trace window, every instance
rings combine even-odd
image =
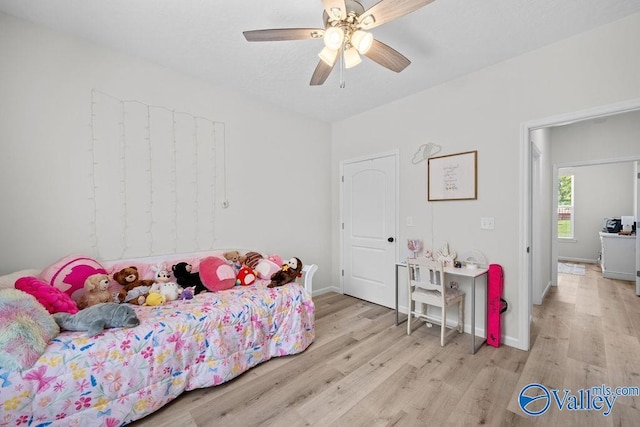
[[[565,175],[558,178],[558,209],[557,213],[558,233],[558,238],[574,239],[574,175]]]

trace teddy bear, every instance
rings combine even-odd
[[[294,257],[289,260],[283,264],[282,268],[271,276],[271,281],[268,286],[270,288],[281,286],[294,281],[297,277],[301,277],[303,265],[299,258]]]
[[[108,289],[110,281],[108,274],[94,274],[87,277],[84,283],[84,292],[78,301],[78,308],[83,309],[100,303],[113,302],[113,298],[111,293]]]
[[[222,253],[225,258],[229,264],[233,266],[236,273],[242,268],[242,266],[246,260],[246,257],[242,255],[237,251],[230,251]]]
[[[137,267],[133,266],[126,267],[115,273],[113,275],[114,280],[124,287],[117,294],[118,301],[139,305],[143,305],[150,288],[154,282],[153,280],[141,280],[139,277],[139,273]]]
[[[194,287],[193,296],[208,290],[203,284],[198,273],[197,272],[193,273],[192,270],[193,269],[192,265],[185,262],[180,262],[172,266],[172,271],[176,279],[178,284],[183,288]]]

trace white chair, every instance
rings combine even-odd
[[[423,258],[410,259],[407,262],[408,292],[408,313],[407,334],[410,335],[412,331],[412,318],[423,319],[430,328],[432,323],[441,324],[441,346],[444,346],[445,337],[456,330],[445,333],[447,307],[457,303],[459,307],[457,329],[459,333],[463,333],[464,323],[464,301],[465,293],[456,288],[452,288],[446,283],[442,263]],[[442,307],[441,321],[427,315],[427,305]],[[416,307],[417,302],[420,307],[419,311]]]

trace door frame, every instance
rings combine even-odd
[[[339,223],[339,228],[340,260],[339,265],[340,293],[344,294],[344,277],[343,273],[344,269],[344,212],[343,200],[344,196],[344,171],[345,165],[367,161],[385,157],[393,157],[395,161],[394,163],[395,171],[395,211],[396,219],[394,227],[395,243],[394,247],[395,253],[395,259],[398,260],[399,252],[398,239],[399,231],[399,187],[400,175],[399,160],[400,154],[398,149],[375,154],[365,155],[340,161],[339,175],[338,180],[339,184],[339,202],[340,206]],[[395,265],[390,265],[389,269],[395,269]]]
[[[520,127],[520,181],[519,260],[519,277],[518,320],[519,338],[517,348],[527,351],[530,349],[530,332],[529,309],[531,304],[530,289],[532,285],[529,273],[532,260],[532,254],[526,250],[531,247],[532,214],[531,205],[531,143],[530,132],[537,129],[566,124],[640,110],[640,97],[630,100],[579,111],[557,115],[541,119],[523,122]]]

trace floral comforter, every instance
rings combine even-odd
[[[221,292],[200,294],[190,301],[174,301],[158,307],[134,307],[142,324],[135,328],[107,330],[95,337],[88,337],[82,332],[64,332],[54,339],[33,367],[20,373],[0,369],[0,425],[118,426],[131,422],[155,411],[187,390],[218,385],[228,381],[254,366],[273,357],[303,352],[314,340],[314,305],[308,293],[300,285],[292,284],[270,289],[263,283],[247,287],[236,287]]]

